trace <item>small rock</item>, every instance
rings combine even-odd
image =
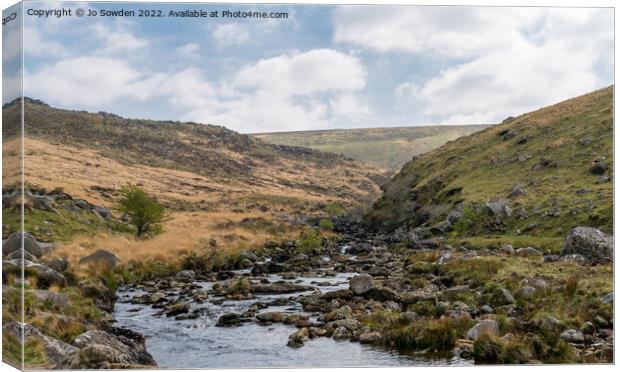
[[[382,337],[380,333],[375,331],[376,332],[369,332],[363,333],[359,335],[359,342],[363,344],[366,344],[375,343],[381,340]]]
[[[582,332],[574,329],[568,329],[570,330],[566,330],[560,334],[560,338],[565,341],[572,343],[576,343],[579,344],[584,343],[584,336]]]
[[[531,247],[526,247],[524,248],[520,248],[515,251],[517,255],[522,256],[542,256],[542,252],[535,248]]]

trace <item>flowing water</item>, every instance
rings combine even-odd
[[[255,299],[238,301],[232,300],[217,304],[207,301],[202,304],[191,303],[192,309],[204,306],[206,314],[196,319],[178,321],[173,318],[152,316],[160,310],[146,305],[136,305],[129,303],[130,298],[145,292],[125,287],[118,292],[119,298],[114,313],[119,325],[142,333],[147,338],[146,347],[161,368],[213,368],[324,367],[444,365],[463,365],[471,362],[456,357],[430,358],[418,355],[407,355],[383,348],[347,341],[336,341],[332,338],[320,337],[308,340],[301,348],[287,347],[288,336],[297,330],[296,326],[277,323],[269,325],[260,325],[256,323],[245,323],[238,327],[215,327],[219,317],[227,313],[242,313],[257,301],[266,302],[280,298],[289,298],[303,293],[257,295]],[[316,286],[323,292],[348,288],[348,278],[356,274],[341,273],[334,277],[304,277],[289,281]],[[281,311],[289,313],[304,313],[300,304],[292,300],[285,306],[272,306],[261,311]],[[195,282],[208,290],[213,283],[207,282]],[[269,275],[269,282],[282,280],[279,275]]]

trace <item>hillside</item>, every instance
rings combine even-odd
[[[25,99],[26,136],[25,141],[25,183],[34,192],[50,193],[59,188],[71,197],[114,210],[119,188],[129,182],[139,185],[166,205],[171,217],[164,225],[164,232],[148,243],[134,242],[135,249],[127,250],[127,239],[90,218],[61,209],[54,212],[36,209],[26,213],[26,228],[38,239],[45,241],[71,241],[83,234],[112,233],[99,241],[103,248],[114,251],[122,258],[155,252],[176,258],[178,250],[189,250],[210,240],[222,248],[237,248],[261,243],[286,233],[295,234],[292,228],[305,218],[323,214],[325,210],[337,211],[371,200],[379,194],[379,182],[383,181],[383,173],[378,169],[342,156],[299,147],[275,145],[216,126],[190,123],[127,119],[108,113],[92,113],[53,108],[40,101]],[[14,102],[3,107],[4,161],[5,165],[18,164],[18,151],[9,151],[20,140],[11,136],[19,122],[19,106]],[[4,236],[18,228],[19,218],[4,208]],[[2,187],[7,191],[9,177]]]
[[[555,247],[572,227],[582,225],[596,227],[611,233],[613,225],[613,86],[598,91],[507,120],[501,124],[448,143],[407,163],[389,182],[384,193],[365,217],[366,223],[375,229],[390,231],[404,225],[411,227],[440,223],[451,213],[452,237],[480,237],[496,234],[507,236],[525,235],[550,238]]]
[[[397,171],[414,156],[430,151],[442,145],[448,141],[476,132],[488,127],[488,125],[438,126],[379,128],[347,129],[268,133],[255,134],[254,137],[259,138],[269,143],[307,147],[327,152],[344,155],[360,161],[367,162],[393,173]]]

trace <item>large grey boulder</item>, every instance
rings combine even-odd
[[[26,276],[28,276],[32,273],[37,279],[37,285],[41,288],[46,288],[52,285],[56,285],[62,287],[66,286],[67,282],[66,278],[60,273],[47,266],[29,261],[24,260],[24,268]],[[18,265],[19,265],[19,261],[12,261]]]
[[[38,258],[43,255],[43,251],[41,247],[34,237],[28,232],[23,233],[24,241],[24,250],[30,254]],[[13,232],[7,239],[3,244],[2,251],[4,255],[8,255],[14,252],[21,250],[21,241],[20,232]]]
[[[116,266],[121,260],[117,255],[105,250],[101,249],[87,256],[83,257],[79,260],[79,265],[83,265],[102,270],[110,270],[116,267]]]
[[[354,295],[362,295],[369,291],[373,288],[373,280],[371,275],[367,274],[363,274],[355,276],[349,279],[349,286]]]
[[[91,330],[84,333],[74,339],[74,345],[80,348],[80,366],[87,369],[100,368],[111,368],[153,367],[157,365],[152,357],[146,350],[144,339],[140,334],[126,329],[118,328],[110,328],[107,332],[102,330]]]
[[[561,254],[562,256],[578,254],[584,256],[589,262],[597,264],[612,262],[613,258],[613,236],[608,235],[597,229],[589,227],[576,227],[570,232],[565,241]]]

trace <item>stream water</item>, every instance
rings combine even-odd
[[[161,368],[252,368],[285,367],[297,368],[326,367],[444,365],[465,365],[471,362],[458,358],[430,358],[418,355],[408,355],[383,348],[347,341],[337,341],[331,338],[321,337],[309,340],[300,348],[287,347],[288,336],[297,330],[295,326],[276,323],[267,326],[256,323],[246,323],[238,327],[215,327],[219,317],[227,313],[242,313],[257,301],[268,302],[282,297],[289,298],[304,293],[257,295],[255,299],[238,301],[232,300],[217,304],[207,301],[202,304],[193,303],[191,308],[204,307],[206,314],[196,319],[178,321],[164,316],[152,316],[159,311],[147,305],[135,305],[128,302],[132,297],[144,293],[139,290],[123,287],[118,293],[119,298],[116,305],[114,315],[119,325],[142,333],[146,338],[147,349]],[[315,286],[324,292],[347,288],[349,279],[354,273],[341,273],[334,277],[301,277],[291,281]],[[272,306],[262,311],[280,311],[288,313],[304,313],[300,304],[292,300],[285,306]],[[208,290],[213,283],[207,282],[195,282]],[[269,282],[283,279],[278,275],[269,275]]]

